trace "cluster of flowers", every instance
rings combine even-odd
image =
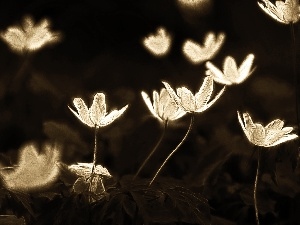
[[[217,35],[210,31],[204,38],[204,44],[202,45],[191,40],[186,40],[182,47],[182,50],[187,59],[194,64],[198,64],[206,61],[206,76],[198,92],[194,93],[184,86],[178,88],[174,90],[167,81],[163,81],[164,88],[159,91],[153,91],[153,102],[146,92],[141,92],[142,97],[152,115],[162,122],[174,121],[189,113],[193,114],[203,112],[212,106],[222,95],[228,85],[240,84],[248,78],[253,72],[252,66],[254,58],[254,54],[248,54],[239,67],[232,56],[227,56],[224,61],[222,70],[220,69],[211,62],[209,62],[217,53],[223,44],[225,39],[225,34],[221,33]],[[18,167],[12,172],[8,173],[1,170],[0,174],[8,188],[15,189],[28,189],[47,184],[58,174],[58,170],[52,170],[51,174],[40,168],[44,167],[45,162],[54,167],[56,161],[59,161],[59,154],[55,151],[54,158],[52,153],[51,160],[46,159],[50,154],[48,150],[43,154],[39,155],[35,146],[26,146],[27,151],[22,151]],[[61,38],[60,32],[53,32],[49,30],[50,22],[46,19],[35,25],[33,21],[30,17],[25,17],[22,27],[14,26],[9,28],[4,32],[0,36],[10,47],[14,51],[20,54],[36,51],[44,46],[58,42]],[[298,137],[296,134],[291,134],[293,127],[284,127],[284,122],[279,119],[274,120],[264,127],[262,124],[253,122],[248,112],[240,114],[238,111],[238,120],[248,140],[254,145],[266,147],[271,147]],[[107,112],[105,94],[101,92],[94,94],[93,102],[89,108],[83,100],[84,99],[78,97],[73,99],[73,104],[76,109],[69,107],[71,111],[80,121],[96,130],[100,128],[108,125],[121,116],[128,109],[127,105],[118,110],[113,110],[109,113]],[[268,1],[264,0],[262,3],[258,3],[261,8],[279,22],[287,24],[299,21],[299,5],[295,0],[277,1],[275,5]],[[157,56],[163,56],[167,54],[171,45],[171,37],[164,28],[158,28],[157,34],[152,34],[144,38],[143,44],[148,51]],[[99,176],[97,182],[103,178],[111,176],[107,170],[95,162],[91,163],[80,163],[68,167],[81,177],[88,178],[88,171]],[[40,178],[36,176],[29,179],[29,173],[31,166],[35,160],[36,171],[42,171],[45,175],[49,174],[49,179]],[[225,86],[211,99],[214,89],[214,81]],[[28,180],[37,179],[39,181],[30,186]],[[22,182],[15,182],[18,180]]]

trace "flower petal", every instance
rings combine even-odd
[[[232,83],[236,83],[236,81],[239,76],[239,74],[236,62],[233,57],[229,56],[228,55],[225,59],[223,66],[223,71],[225,79],[226,79],[232,82]]]
[[[241,116],[238,110],[237,112],[238,116],[238,120],[242,128],[242,129],[244,132],[248,140],[250,141],[250,133],[246,128],[243,121],[242,120]]]
[[[298,137],[298,135],[294,134],[287,134],[289,135],[285,135],[277,141],[276,141],[267,147],[277,146],[276,145],[292,140]]]
[[[101,119],[100,123],[99,124],[100,127],[106,126],[110,124],[116,119],[122,115],[128,107],[128,105],[125,106],[119,110],[115,110],[111,111],[108,115]]]
[[[179,97],[178,96],[171,86],[166,82],[162,81],[162,83],[163,83],[171,98],[175,101],[178,106],[185,110],[181,103],[181,98]]]
[[[90,118],[89,111],[86,105],[82,99],[80,98],[74,98],[73,103],[77,110],[77,112],[76,112],[71,108],[68,106],[72,113],[82,122],[87,125],[91,127],[94,127],[95,125],[91,120]]]
[[[215,97],[215,98],[201,108],[200,108],[195,112],[202,112],[211,107],[221,96],[224,92],[226,87],[225,85],[221,90]]]
[[[155,116],[155,117],[160,119],[158,115],[156,110],[154,110],[154,109],[149,96],[148,95],[148,94],[143,91],[142,90],[141,94],[145,103],[146,103],[146,105],[153,116]],[[153,95],[154,97],[154,92]]]
[[[94,96],[93,102],[89,110],[89,112],[90,120],[94,123],[92,124],[98,125],[101,120],[106,114],[106,110],[105,95],[104,93],[96,93]]]
[[[250,72],[252,64],[253,64],[254,56],[253,54],[249,54],[246,58],[242,63],[238,70],[239,75],[236,80],[236,83],[240,83],[244,81],[247,77],[251,75],[251,72]]]
[[[222,71],[218,69],[215,65],[208,61],[207,63],[206,61],[206,68],[209,70],[205,73],[208,75],[211,75],[213,78],[215,82],[220,83],[226,85],[230,85],[233,83],[225,77]]]
[[[190,112],[195,112],[196,110],[196,104],[195,97],[191,91],[188,88],[184,87],[180,87],[182,88],[178,89],[180,94],[179,93],[178,96],[180,95],[181,103],[181,104],[183,107],[185,109]]]
[[[281,130],[283,128],[284,124],[284,123],[283,121],[279,119],[276,119],[272,121],[265,127],[267,130],[272,129],[277,130]]]
[[[270,16],[277,21],[281,23],[287,24],[290,22],[285,21],[282,17],[281,12],[279,12],[277,8],[274,4],[267,0],[262,0],[263,3],[257,2],[260,8],[266,13]]]

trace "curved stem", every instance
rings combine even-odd
[[[184,142],[192,129],[192,128],[194,121],[194,113],[192,113],[190,121],[190,124],[188,129],[185,135],[181,141],[176,147],[168,156],[158,170],[154,176],[149,184],[149,186],[151,185],[156,178],[159,173],[164,166],[170,158],[179,148]]]
[[[97,153],[97,134],[98,130],[97,126],[95,126],[94,139],[94,146],[93,161],[92,173],[93,175],[94,171],[96,165]]]
[[[258,179],[259,175],[260,159],[260,151],[261,151],[259,147],[258,149],[258,154],[257,165],[256,176],[254,186],[254,202],[255,212],[257,225],[259,225],[259,216],[257,204],[257,191]]]
[[[135,180],[137,176],[138,176],[140,172],[152,156],[154,154],[158,147],[161,143],[165,135],[168,124],[168,123],[167,119],[164,123],[164,129],[158,141],[155,146],[147,157],[139,168],[134,177],[133,176],[133,180]]]
[[[296,60],[296,41],[294,27],[293,23],[290,23],[290,27],[292,43],[291,46],[293,68],[293,72],[295,89],[295,101],[297,124],[298,132],[298,136],[300,133],[300,128],[299,115],[299,98],[300,94],[299,85],[299,79],[297,75]]]

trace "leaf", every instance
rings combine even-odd
[[[11,215],[0,215],[0,224],[5,225],[24,225],[26,224],[24,219],[23,217],[19,218],[15,217],[17,216]]]

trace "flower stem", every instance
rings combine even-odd
[[[139,168],[134,177],[133,176],[133,180],[135,180],[137,176],[138,176],[140,172],[144,167],[149,160],[155,152],[156,151],[158,147],[161,143],[165,135],[167,129],[168,123],[167,119],[164,123],[164,128],[162,133],[160,137],[155,146],[147,157]]]
[[[258,152],[257,167],[255,180],[254,187],[254,205],[255,209],[256,221],[257,225],[259,225],[259,216],[257,204],[257,188],[258,182],[260,162],[260,156],[261,152],[260,148],[258,148]]]
[[[188,129],[185,135],[181,141],[176,147],[168,156],[160,167],[157,171],[156,173],[149,184],[149,186],[151,185],[156,178],[159,173],[164,166],[170,158],[179,148],[184,142],[187,138],[192,129],[192,128],[194,121],[194,113],[191,114],[190,124]]]
[[[298,135],[300,134],[300,130],[299,113],[299,99],[300,93],[299,86],[299,79],[297,75],[296,60],[296,41],[294,27],[293,23],[290,23],[291,38],[292,40],[291,48],[292,56],[293,71],[295,90],[295,102],[297,123]]]
[[[97,137],[98,129],[95,125],[94,140],[94,148],[93,159],[93,163],[92,172],[91,174],[93,175],[96,165],[97,153]]]

